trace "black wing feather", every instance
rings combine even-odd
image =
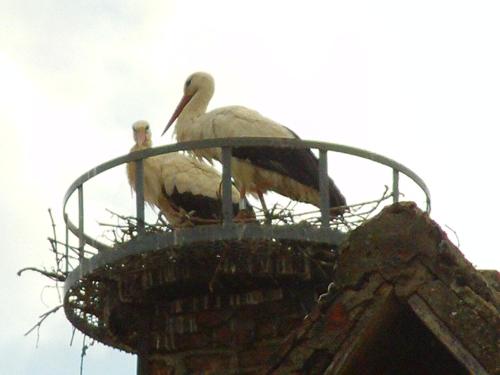
[[[221,220],[223,216],[222,211],[222,200],[188,192],[180,193],[174,185],[174,190],[169,196],[163,188],[163,192],[168,199],[175,205],[183,209],[187,212],[193,212],[193,216],[204,219],[212,219]],[[237,215],[239,211],[239,204],[233,204],[233,215]],[[248,201],[246,201],[246,206],[252,213],[253,210]]]
[[[233,149],[232,155],[238,159],[247,160],[257,166],[289,177],[304,185],[319,191],[319,161],[310,149],[304,149],[280,148],[269,146],[239,147]],[[330,207],[345,206],[346,202],[344,197],[336,186],[331,178],[329,178],[329,187]],[[298,140],[299,138],[294,132],[288,129]]]

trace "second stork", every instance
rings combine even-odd
[[[160,209],[172,226],[176,227],[191,225],[216,223],[222,219],[222,203],[219,194],[221,182],[221,176],[214,168],[191,157],[176,153],[169,153],[143,159],[144,169],[144,200],[150,204]],[[138,121],[133,124],[134,145],[130,152],[148,149],[152,146],[151,134],[149,124],[145,121]],[[128,162],[127,167],[127,173],[130,186],[135,190],[136,182],[135,162]],[[239,212],[238,203],[239,195],[237,189],[233,187],[231,192],[233,205],[233,212],[236,216]],[[246,214],[250,219],[253,211],[249,210]]]

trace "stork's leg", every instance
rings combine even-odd
[[[247,191],[243,188],[240,189],[240,194],[239,209],[237,214],[235,217],[235,221],[243,223],[251,222],[256,221],[255,214],[252,207],[247,205],[249,204],[248,203],[245,196]]]
[[[264,199],[263,193],[260,191],[258,191],[258,195],[266,220],[265,219],[266,224],[271,224],[271,215],[268,209]]]

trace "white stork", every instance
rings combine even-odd
[[[192,223],[197,224],[209,223],[214,220],[220,220],[222,216],[222,205],[219,196],[221,181],[221,176],[214,168],[191,157],[176,153],[170,153],[143,159],[144,171],[144,200],[152,206],[159,208],[165,215],[170,224],[177,228],[185,222],[187,212],[193,218]],[[146,121],[138,121],[133,124],[133,134],[135,143],[130,152],[146,149],[152,147],[151,133],[149,125]],[[130,186],[135,190],[136,178],[136,171],[135,162],[128,162],[127,167],[127,173]],[[234,186],[232,190],[233,209],[235,216],[238,212],[239,193]]]
[[[320,203],[319,191],[318,160],[311,150],[264,147],[233,147],[232,172],[243,199],[246,193],[258,196],[265,212],[267,212],[263,196],[265,192],[271,190],[298,201],[309,203],[319,207]],[[176,120],[175,132],[179,142],[215,138],[250,137],[299,138],[294,132],[248,108],[237,106],[222,107],[206,113],[208,104],[214,93],[214,81],[210,74],[198,72],[189,76],[184,85],[184,95],[164,130],[162,136]],[[329,179],[329,197],[332,214],[343,213],[346,202],[344,197],[331,179]],[[195,156],[211,159],[221,160],[221,149],[212,149],[195,150]]]

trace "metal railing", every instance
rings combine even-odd
[[[85,253],[84,249],[87,244],[101,252],[105,252],[113,248],[98,241],[85,233],[84,220],[84,192],[83,187],[86,182],[101,173],[120,165],[130,162],[136,162],[136,204],[137,230],[139,235],[145,232],[144,192],[143,179],[143,159],[154,156],[174,152],[213,148],[222,148],[222,201],[223,223],[222,228],[233,228],[238,225],[233,222],[231,185],[231,165],[232,149],[239,147],[271,147],[282,148],[315,149],[319,151],[319,177],[321,224],[324,229],[328,227],[330,218],[327,163],[328,152],[334,152],[347,154],[370,160],[386,166],[392,169],[392,202],[398,202],[400,193],[399,186],[399,177],[401,173],[415,182],[425,194],[426,200],[426,211],[430,213],[430,193],[424,181],[412,171],[400,163],[378,154],[349,146],[313,141],[307,141],[296,139],[270,138],[224,138],[180,143],[152,148],[127,154],[104,163],[88,171],[75,180],[64,196],[63,213],[66,226],[66,273],[68,269],[69,231],[79,239],[79,263],[83,262]],[[71,221],[66,211],[68,201],[76,191],[78,192],[78,226]],[[265,228],[271,225],[263,225],[256,233],[269,233],[265,236],[272,236],[273,231]],[[193,235],[200,233],[206,233],[207,229],[191,228]],[[175,242],[181,237],[187,239],[185,235],[180,237],[176,237]],[[274,233],[281,233],[278,229]],[[227,229],[225,236],[229,235]]]

